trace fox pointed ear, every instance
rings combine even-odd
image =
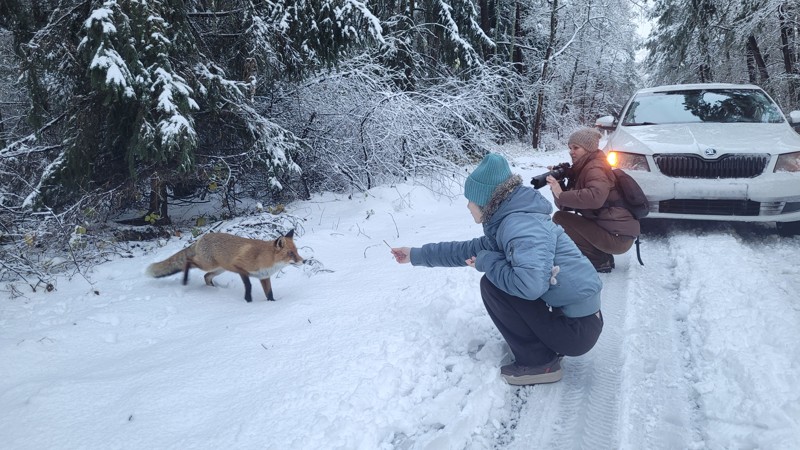
[[[285,246],[284,237],[282,236],[275,240],[275,244],[274,244],[276,248],[281,249]]]
[[[288,233],[286,233],[285,237],[292,238],[293,238],[294,230],[295,229],[291,229]]]

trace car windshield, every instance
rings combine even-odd
[[[718,123],[780,123],[784,121],[778,106],[761,91],[750,89],[705,89],[695,90],[656,92],[643,93],[636,95],[626,112],[622,122],[623,126],[705,122]]]

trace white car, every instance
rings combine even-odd
[[[612,164],[624,169],[640,184],[648,199],[651,209],[648,218],[688,219],[760,222],[776,222],[778,232],[782,235],[800,234],[800,135],[793,127],[800,127],[800,111],[791,111],[788,122],[777,104],[759,87],[752,85],[728,84],[687,84],[648,88],[637,91],[625,106],[619,118],[608,116],[597,119],[596,126],[610,132],[603,148]]]

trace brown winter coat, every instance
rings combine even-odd
[[[615,235],[635,237],[640,234],[640,224],[625,207],[617,206],[604,206],[608,203],[615,204],[621,201],[621,193],[616,189],[614,178],[604,152],[598,150],[587,154],[573,165],[567,188],[555,201],[557,207],[562,210],[567,209],[574,209],[586,218],[594,221],[602,228]]]

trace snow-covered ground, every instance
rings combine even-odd
[[[218,287],[206,287],[198,270],[191,273],[188,287],[181,284],[180,275],[159,279],[146,278],[144,267],[187,246],[189,233],[124,259],[97,266],[88,278],[58,279],[55,292],[35,292],[16,286],[25,296],[12,296],[4,286],[0,304],[0,442],[2,449],[162,449],[209,448],[266,449],[424,449],[549,448],[624,449],[745,448],[792,449],[800,443],[800,238],[781,239],[769,227],[740,224],[664,224],[642,238],[643,267],[637,263],[634,250],[617,258],[617,270],[602,277],[605,329],[596,347],[585,356],[564,359],[564,380],[555,384],[520,388],[508,386],[499,376],[499,366],[511,360],[508,350],[483,308],[478,289],[481,274],[470,268],[434,269],[395,264],[387,246],[415,246],[434,241],[468,239],[480,234],[458,189],[451,199],[408,184],[374,189],[364,196],[322,195],[289,206],[289,212],[305,219],[295,236],[303,257],[316,259],[325,270],[287,268],[272,282],[277,302],[266,302],[257,282],[253,288],[254,303],[245,303],[240,279],[230,272],[217,278]],[[569,160],[565,152],[534,154],[512,147],[504,148],[526,181],[550,164]]]

